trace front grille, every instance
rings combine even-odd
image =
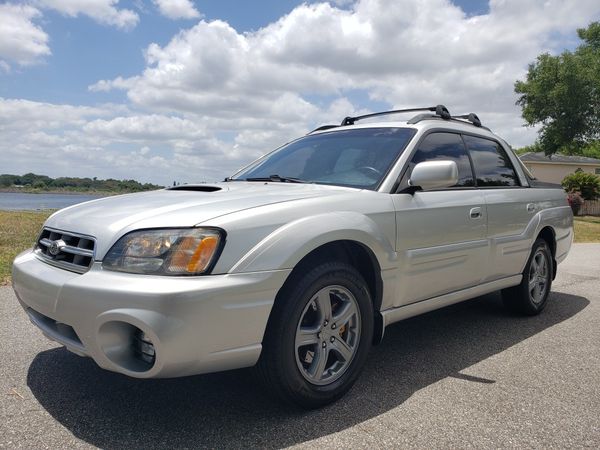
[[[74,233],[44,228],[37,242],[36,254],[44,261],[48,263],[74,272],[83,273],[90,269],[94,259],[95,243],[95,238]]]

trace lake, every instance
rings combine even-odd
[[[23,193],[10,193],[0,192],[0,210],[34,210],[59,209],[79,203],[99,198],[101,197],[96,195],[74,194],[57,194],[43,193],[39,194]]]

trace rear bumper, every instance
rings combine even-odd
[[[289,270],[196,277],[172,277],[137,275],[106,271],[97,262],[86,274],[77,274],[51,266],[39,260],[30,250],[16,257],[13,267],[13,286],[18,299],[32,321],[47,337],[62,344],[72,352],[93,358],[98,365],[109,370],[140,378],[173,377],[218,371],[254,365],[260,356],[262,339],[275,296],[289,274]],[[131,347],[133,336],[139,329],[153,342],[155,353],[155,360],[152,366],[141,364]]]

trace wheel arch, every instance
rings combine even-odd
[[[363,277],[370,295],[373,306],[374,328],[373,343],[378,344],[383,337],[384,327],[383,317],[380,312],[383,296],[383,283],[380,264],[373,250],[363,243],[358,241],[346,239],[340,239],[323,244],[306,254],[295,266],[284,282],[277,295],[269,319],[269,321],[276,307],[283,301],[281,295],[287,287],[297,282],[304,273],[312,267],[321,263],[336,261],[347,263],[357,270]]]

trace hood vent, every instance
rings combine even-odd
[[[181,185],[178,186],[167,188],[167,190],[178,191],[188,191],[209,192],[213,192],[222,190],[222,188],[217,186],[205,185]]]

